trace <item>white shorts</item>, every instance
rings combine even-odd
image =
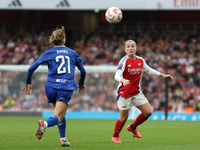
[[[141,92],[139,94],[129,97],[125,97],[119,96],[117,103],[119,109],[122,110],[129,110],[130,108],[130,107],[134,106],[138,106],[142,105],[146,103],[148,103],[148,101],[144,94]]]

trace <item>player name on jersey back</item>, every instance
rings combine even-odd
[[[56,51],[58,55],[58,53],[64,53],[68,54],[68,50],[58,50]]]

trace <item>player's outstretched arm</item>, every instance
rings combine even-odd
[[[30,93],[31,88],[31,84],[25,84],[24,89],[23,87],[23,92],[25,95],[29,95]]]
[[[82,86],[78,85],[77,87],[79,90],[79,94],[80,92],[85,90],[85,85]]]
[[[160,77],[166,78],[170,78],[173,79],[173,77],[172,76],[167,74],[162,74],[161,72]]]

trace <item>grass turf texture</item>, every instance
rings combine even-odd
[[[146,121],[145,123],[138,127],[139,132],[141,133],[142,137],[141,139],[136,138],[132,138],[132,133],[126,130],[126,126],[133,122],[130,120],[127,121],[120,135],[122,143],[112,143],[111,138],[113,133],[116,120],[107,120],[73,119],[67,119],[67,138],[71,145],[70,147],[60,147],[60,141],[59,134],[57,126],[53,127],[47,128],[41,140],[37,140],[35,135],[37,128],[37,121],[42,118],[30,117],[0,117],[0,149],[5,150],[50,150],[64,149],[79,150],[129,150],[131,149],[138,150],[199,150],[200,148],[200,133],[199,135],[200,122],[186,121]]]

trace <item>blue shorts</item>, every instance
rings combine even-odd
[[[62,100],[68,104],[68,103],[71,99],[73,92],[72,90],[67,90],[69,91],[64,90],[60,90],[51,88],[52,87],[45,86],[45,89],[46,95],[48,99],[48,103],[56,103],[58,101]]]

